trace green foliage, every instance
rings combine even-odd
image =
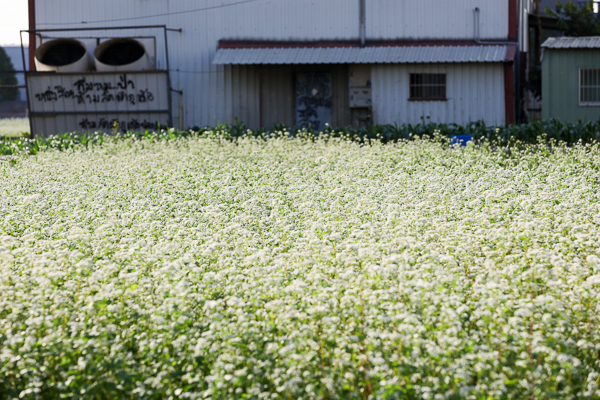
[[[425,124],[376,125],[369,128],[335,128],[328,126],[324,131],[317,131],[310,128],[288,127],[284,125],[273,125],[252,131],[242,122],[237,119],[234,124],[222,124],[214,128],[207,127],[201,128],[196,126],[189,130],[163,129],[157,132],[148,131],[111,135],[98,132],[90,134],[74,132],[51,136],[47,138],[37,137],[33,139],[23,138],[13,139],[0,137],[0,155],[30,154],[34,155],[46,149],[56,149],[64,151],[82,146],[86,148],[108,142],[146,139],[152,142],[185,138],[192,136],[211,137],[226,141],[234,141],[241,138],[250,137],[266,139],[272,137],[297,137],[313,140],[320,138],[341,138],[365,144],[377,142],[387,143],[426,138],[449,142],[454,135],[471,135],[475,144],[489,144],[495,147],[519,148],[529,144],[539,144],[556,145],[560,143],[571,145],[579,143],[585,144],[600,142],[600,121],[586,122],[581,121],[575,124],[565,123],[558,120],[537,121],[527,124],[496,127],[487,125],[483,122],[473,122],[466,125],[429,123]]]
[[[3,71],[13,71],[15,70],[13,65],[5,50],[0,46],[0,86],[7,85],[17,85],[16,74],[12,73],[1,73]],[[16,100],[18,96],[18,88],[5,88],[0,90],[0,101],[5,100]]]
[[[600,36],[600,24],[594,13],[592,1],[587,2],[583,7],[573,4],[570,0],[564,5],[558,0],[557,7],[558,13],[554,11],[549,7],[546,7],[546,14],[559,18],[558,25],[565,35],[578,37],[583,36]]]
[[[527,124],[495,127],[486,125],[483,121],[473,122],[466,125],[429,123],[425,124],[409,124],[377,125],[367,128],[356,128],[348,127],[336,128],[329,126],[321,132],[309,128],[289,127],[280,124],[268,126],[257,130],[249,130],[245,124],[236,119],[236,124],[225,124],[218,126],[216,130],[224,138],[237,138],[246,136],[265,137],[276,135],[283,135],[294,137],[300,135],[316,137],[325,136],[335,138],[343,137],[353,141],[364,143],[379,141],[386,143],[419,138],[439,138],[447,140],[456,135],[472,135],[474,143],[487,142],[500,147],[512,147],[524,144],[531,144],[561,142],[570,145],[580,142],[589,143],[600,140],[600,121],[585,122],[581,121],[575,124],[566,123],[552,119],[544,121],[537,121]],[[206,132],[211,128],[193,127],[193,131]]]

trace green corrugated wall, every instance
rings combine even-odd
[[[600,49],[545,49],[542,64],[542,119],[554,118],[573,123],[580,120],[589,121],[598,120],[600,116],[600,106],[579,106],[579,68],[600,68]]]

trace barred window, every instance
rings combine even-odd
[[[579,105],[600,105],[600,69],[579,69]]]
[[[410,74],[410,100],[430,101],[441,100],[446,100],[446,74]]]

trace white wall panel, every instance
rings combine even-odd
[[[469,40],[474,38],[474,9],[479,6],[480,12],[480,39],[485,40],[494,39],[506,40],[508,36],[509,17],[507,0],[371,0],[367,0],[367,39],[454,39]]]
[[[499,63],[492,64],[422,64],[400,65],[375,65],[372,69],[372,89],[374,122],[380,124],[433,122],[465,124],[469,122],[482,120],[491,125],[505,125],[505,106],[503,65]],[[447,101],[409,101],[409,73],[447,73]]]

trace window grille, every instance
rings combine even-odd
[[[446,74],[410,74],[410,100],[425,101],[446,100]]]
[[[600,69],[579,69],[579,105],[600,105]]]

